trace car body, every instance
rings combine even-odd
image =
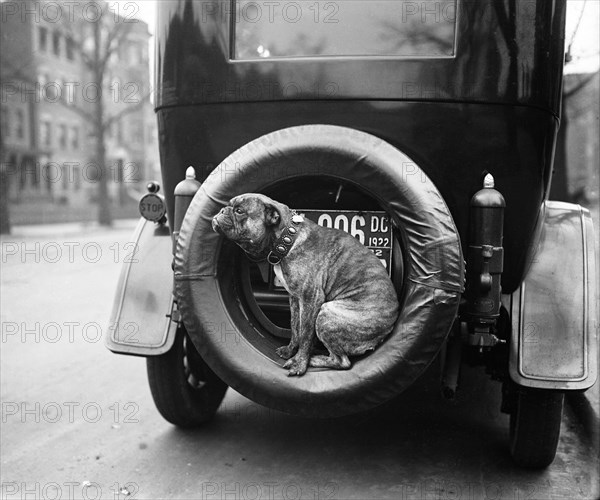
[[[416,186],[430,182],[438,190],[453,221],[466,263],[466,288],[450,336],[446,330],[443,348],[451,380],[465,360],[485,365],[505,386],[504,410],[511,414],[512,454],[522,465],[545,466],[553,459],[556,445],[535,454],[549,436],[534,436],[523,445],[522,438],[543,409],[560,421],[564,391],[588,389],[597,377],[597,290],[593,230],[588,212],[579,206],[548,201],[556,138],[560,121],[566,2],[469,0],[430,2],[316,2],[312,3],[179,0],[159,3],[156,59],[157,97],[156,101],[167,224],[142,220],[136,234],[139,262],[124,267],[106,344],[117,353],[147,356],[149,360],[172,353],[182,321],[173,295],[172,259],[185,259],[171,234],[191,230],[190,222],[177,226],[175,190],[192,164],[198,181],[207,187],[218,170],[223,178],[237,173],[225,160],[248,145],[286,129],[321,126],[342,127],[367,133],[404,153],[402,175]],[[481,333],[478,343],[461,341],[477,314],[464,309],[469,300],[469,283],[473,267],[483,265],[473,254],[474,199],[488,173],[493,175],[494,188],[504,199],[497,250],[503,255],[498,270],[498,314],[487,315],[496,339]],[[330,210],[376,210],[381,207],[350,194],[346,205],[328,198],[330,184],[312,196],[310,186],[321,173],[307,166],[307,185],[300,188],[272,184],[270,193],[297,207]],[[471,354],[459,360],[457,344],[467,344]],[[133,324],[135,332],[128,337],[124,325]],[[354,46],[349,38],[362,40],[362,45]],[[348,37],[354,28],[361,37]],[[200,339],[191,336],[199,351]],[[552,441],[558,438],[555,421]],[[452,394],[456,383],[446,386]]]

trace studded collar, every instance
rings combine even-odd
[[[305,219],[294,211],[292,211],[291,224],[285,227],[280,237],[274,242],[268,255],[266,260],[272,265],[278,265],[284,257],[289,253],[298,235],[299,226]]]

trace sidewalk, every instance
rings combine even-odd
[[[86,221],[82,222],[71,222],[44,224],[18,225],[12,226],[10,234],[2,235],[1,238],[7,240],[18,238],[44,238],[67,237],[96,234],[104,232],[115,231],[128,231],[133,232],[140,218],[114,219],[112,226],[102,226],[95,222]]]
[[[600,438],[600,383],[597,379],[595,385],[584,392],[567,393],[567,400],[570,405],[585,428],[593,442],[598,446]],[[597,275],[600,275],[600,208],[598,200],[593,200],[586,207],[590,212],[594,224],[594,228],[596,247],[596,269]],[[599,296],[596,300],[600,300]],[[598,329],[596,333],[598,336]]]
[[[567,400],[579,420],[583,426],[592,444],[598,449],[600,446],[600,385],[597,379],[595,384],[591,388],[584,392],[575,392],[567,394]]]
[[[11,203],[9,206],[9,216],[10,222],[13,227],[32,224],[54,224],[74,222],[79,222],[83,223],[96,221],[98,217],[98,206],[95,202],[75,203],[69,205],[63,204],[59,204],[46,200],[37,200],[29,202],[25,201],[19,203]],[[114,220],[135,218],[139,216],[138,204],[136,200],[128,198],[123,205],[115,204],[111,206],[111,212]]]

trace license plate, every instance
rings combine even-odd
[[[298,213],[324,227],[340,229],[348,233],[372,251],[378,258],[387,271],[391,274],[392,242],[392,225],[389,217],[384,211],[336,211],[314,210],[297,210]],[[282,285],[275,276],[274,285],[278,287]]]

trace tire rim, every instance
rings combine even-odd
[[[303,191],[301,180],[297,178],[291,183],[287,182],[277,183],[264,190],[264,194],[297,209],[322,209],[363,211],[367,210],[385,211],[376,200],[357,186],[350,183],[325,177],[315,178],[307,176],[304,181],[311,189],[312,200],[305,202],[299,202],[295,200],[293,191]],[[286,299],[286,313],[260,304],[257,295],[265,285],[256,279],[257,273],[256,265],[249,261],[240,251],[237,257],[239,269],[239,279],[236,284],[239,288],[241,297],[245,299],[246,314],[251,315],[261,330],[282,341],[281,345],[285,345],[291,337],[289,322],[289,306]],[[394,229],[393,240],[393,249],[391,266],[392,271],[390,276],[400,297],[404,275],[403,250],[400,245],[398,237]],[[274,312],[282,315],[274,321]],[[315,189],[315,183],[320,183],[319,187]],[[351,201],[344,203],[348,197]],[[282,292],[288,297],[287,291]]]

